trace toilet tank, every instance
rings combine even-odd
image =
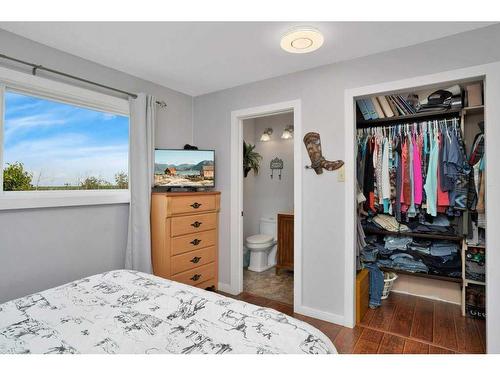
[[[264,217],[260,219],[260,234],[263,234],[272,235],[274,239],[276,239],[277,233],[277,225],[276,216],[272,217]]]

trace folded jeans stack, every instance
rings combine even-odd
[[[457,254],[459,249],[457,244],[453,242],[447,241],[434,241],[431,246],[430,249],[430,254],[434,256],[447,256]]]
[[[412,255],[404,253],[398,253],[391,255],[390,259],[384,260],[379,260],[378,263],[381,266],[409,272],[419,272],[428,273],[428,267],[420,260],[414,259]]]
[[[385,245],[384,247],[389,250],[400,250],[404,251],[407,250],[407,246],[413,241],[410,237],[402,236],[385,236],[384,241],[385,241]]]
[[[449,255],[441,256],[436,256],[425,254],[418,252],[409,250],[408,253],[416,259],[420,260],[428,267],[429,273],[437,275],[452,277],[461,277],[461,258],[459,253]]]
[[[431,241],[422,240],[418,239],[413,239],[411,243],[407,246],[409,250],[419,252],[423,254],[430,254],[430,247],[432,243]]]

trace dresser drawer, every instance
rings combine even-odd
[[[171,232],[172,236],[177,236],[191,233],[195,233],[212,229],[216,229],[217,217],[217,213],[210,213],[208,214],[204,214],[174,217],[171,218]]]
[[[170,208],[169,213],[172,215],[190,213],[195,213],[207,211],[214,211],[216,208],[216,195],[206,195],[204,196],[185,196],[171,197]]]
[[[215,274],[215,263],[210,263],[210,264],[192,269],[188,271],[172,276],[172,280],[182,283],[192,285],[200,284],[210,279],[214,278]]]
[[[194,285],[198,288],[204,289],[209,288],[214,288],[216,291],[218,287],[215,279],[211,279],[198,284]]]
[[[171,270],[172,274],[176,274],[182,272],[190,270],[194,268],[202,266],[215,261],[215,256],[216,250],[214,246],[202,249],[193,251],[172,257],[172,268]]]
[[[207,231],[180,236],[174,237],[171,239],[172,243],[172,255],[176,255],[195,250],[215,245],[217,236],[215,229]]]

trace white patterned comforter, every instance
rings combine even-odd
[[[0,305],[0,353],[251,353],[336,353],[335,347],[323,333],[310,325],[268,308],[264,308],[144,273],[124,270],[117,270],[96,275],[15,300]]]

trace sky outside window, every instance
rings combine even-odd
[[[129,118],[125,116],[102,112],[8,91],[5,95],[4,145],[3,149],[4,169],[9,166],[6,164],[22,163],[25,170],[32,174],[32,186],[48,188],[83,186],[82,182],[89,178],[94,178],[104,184],[115,184],[115,178],[118,173],[128,173]]]

